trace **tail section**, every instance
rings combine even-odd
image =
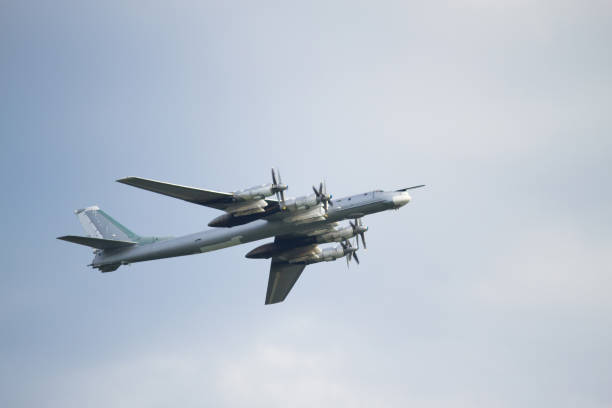
[[[87,236],[78,236],[70,235],[57,238],[61,240],[94,248],[95,258],[89,266],[98,269],[102,272],[110,272],[116,270],[120,265],[126,263],[120,259],[118,261],[116,255],[124,250],[128,252],[130,247],[151,244],[161,240],[171,239],[173,237],[141,237],[122,225],[106,213],[96,206],[93,206],[82,209],[76,210],[75,213],[84,229]],[[109,254],[115,257],[111,264],[106,259]]]
[[[89,237],[107,240],[112,240],[132,242],[137,242],[141,241],[141,237],[129,230],[96,206],[92,206],[74,211],[78,218],[86,233]]]
[[[104,263],[105,251],[114,251],[140,244],[152,242],[155,238],[142,238],[122,225],[103,211],[98,206],[93,206],[82,209],[76,210],[75,212],[87,236],[66,236],[58,237],[58,239],[94,248],[95,257],[90,266],[98,269],[102,272],[110,272],[116,270],[122,263]]]

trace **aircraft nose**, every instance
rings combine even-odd
[[[393,197],[393,203],[396,208],[398,208],[405,205],[411,201],[411,199],[410,195],[406,192],[402,192],[395,194]]]

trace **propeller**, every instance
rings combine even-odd
[[[362,220],[362,218],[356,218],[354,224],[352,221],[348,221],[353,230],[353,233],[355,236],[357,247],[358,249],[359,247],[359,237],[361,237],[361,240],[363,244],[364,249],[367,249],[365,238],[365,233],[368,229],[368,227],[363,225]]]
[[[326,214],[328,210],[328,204],[333,207],[333,202],[331,201],[332,195],[327,193],[325,180],[319,184],[319,189],[317,190],[315,186],[311,186],[316,196],[318,202],[323,204]]]
[[[356,263],[359,264],[359,260],[356,251],[359,249],[352,246],[349,240],[347,240],[340,243],[346,255],[347,265],[348,268],[349,266],[350,261],[354,258]]]
[[[278,183],[277,181],[274,169],[272,167],[271,171],[273,184],[272,189],[275,193],[280,206],[281,210],[285,208],[285,202],[284,191],[289,187],[282,183],[281,174],[279,169],[275,170],[278,174]]]

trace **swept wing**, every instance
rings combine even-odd
[[[317,234],[320,230],[307,230],[299,233],[275,237],[274,244],[269,244],[279,249],[285,255],[278,253],[272,257],[265,304],[272,304],[284,301],[287,296],[299,278],[306,266],[305,264],[292,263],[286,262],[287,256],[295,259],[301,255],[297,253],[291,254],[293,248],[302,253],[305,248],[312,248],[317,246],[313,244],[313,238],[311,234]],[[320,227],[321,230],[327,230],[331,227]]]
[[[205,206],[225,211],[228,207],[235,206],[238,199],[231,193],[221,192],[196,188],[147,179],[136,177],[127,177],[116,181],[124,184],[180,199],[196,204]],[[278,205],[278,201],[266,199],[267,205]]]
[[[269,304],[278,303],[284,301],[287,296],[300,276],[306,265],[302,264],[291,264],[287,262],[281,261],[276,258],[272,258],[267,291],[266,295],[265,304]]]

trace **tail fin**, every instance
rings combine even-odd
[[[135,242],[140,241],[141,237],[129,230],[96,206],[92,206],[82,209],[76,210],[75,213],[88,236],[94,238],[100,238],[108,240],[130,241]]]

